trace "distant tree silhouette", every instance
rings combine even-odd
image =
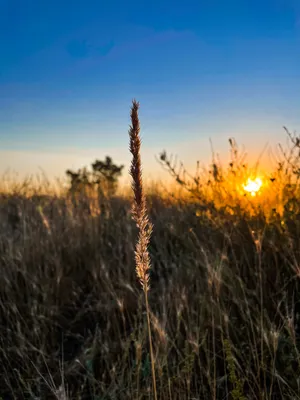
[[[67,176],[70,178],[70,186],[69,190],[74,193],[82,193],[91,188],[97,188],[99,191],[106,192],[110,195],[114,194],[118,186],[118,180],[122,173],[124,165],[119,166],[113,163],[112,158],[106,155],[105,161],[96,160],[92,165],[92,170],[90,173],[86,168],[80,169],[76,172],[69,170],[66,171]]]
[[[81,192],[85,191],[87,187],[91,187],[92,186],[92,182],[90,176],[90,174],[85,167],[84,169],[80,169],[76,172],[69,170],[66,171],[67,176],[70,178],[70,188],[69,188],[71,192]]]
[[[112,194],[116,192],[119,177],[122,175],[122,171],[125,165],[116,166],[118,165],[113,164],[111,157],[107,156],[104,162],[97,160],[92,164],[93,171],[93,175],[94,183],[102,187],[105,185],[110,193]]]

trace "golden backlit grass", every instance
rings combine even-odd
[[[133,218],[139,230],[139,235],[135,251],[136,269],[136,273],[144,292],[147,318],[148,333],[151,362],[151,366],[153,386],[153,396],[155,400],[157,400],[156,378],[155,369],[155,362],[152,344],[152,335],[150,319],[150,312],[148,294],[150,287],[149,281],[150,279],[150,258],[148,248],[153,227],[149,221],[146,204],[146,199],[143,188],[141,159],[140,152],[141,143],[140,134],[140,128],[138,112],[139,106],[139,102],[133,101],[131,112],[131,118],[132,124],[129,131],[130,145],[130,151],[132,154],[132,159],[130,171],[130,174],[132,178],[132,187],[134,198],[132,209]]]
[[[148,399],[153,397],[153,364],[155,368],[155,384],[158,399],[299,399],[299,348],[300,206],[297,182],[297,159],[285,157],[283,153],[271,176],[236,163],[234,168],[215,164],[200,172],[190,186],[183,183],[173,187],[152,184],[141,193],[140,167],[133,170],[136,220],[132,220],[132,193],[110,197],[93,193],[72,196],[62,192],[42,195],[30,185],[8,187],[0,202],[0,360],[0,396],[4,399]],[[136,258],[136,242],[143,224],[135,222],[144,215],[139,207],[146,204],[153,230],[142,247],[149,250],[148,258]],[[245,195],[236,188],[259,175],[264,182],[258,196]],[[141,289],[141,281],[148,285],[148,279],[151,286],[147,312],[145,316],[145,293]],[[154,364],[149,352],[149,315]],[[137,156],[133,141],[131,151]]]

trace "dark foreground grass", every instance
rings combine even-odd
[[[0,206],[0,395],[4,399],[151,399],[152,385],[144,297],[135,273],[134,252],[137,230],[131,217],[129,200],[119,197],[93,200],[81,197],[76,204],[67,198],[29,197],[14,195],[1,197]],[[152,262],[149,292],[158,399],[300,399],[298,342],[299,334],[300,218],[299,203],[294,202],[293,212],[287,212],[282,216],[275,214],[267,223],[263,214],[250,216],[242,212],[234,214],[200,208],[197,202],[166,200],[154,195],[147,198],[150,219],[154,226],[149,248]]]
[[[246,198],[237,190],[240,180],[246,176],[247,166],[241,162],[235,143],[230,139],[232,158],[226,171],[214,162],[206,183],[197,175],[190,184],[185,181],[185,172],[178,173],[164,151],[159,159],[181,186],[186,189],[190,197],[171,198],[164,193],[151,193],[145,199],[141,177],[139,126],[136,102],[132,110],[132,123],[130,147],[133,157],[131,171],[134,193],[134,209],[127,198],[94,193],[44,196],[34,194],[27,184],[0,199],[0,399],[17,399],[99,400],[148,399],[174,400],[219,399],[300,399],[299,377],[300,323],[300,214],[299,177],[300,141],[290,136],[293,146],[289,154],[284,152],[275,174],[270,178],[275,192],[266,184],[265,197]],[[135,252],[137,234],[139,238]]]

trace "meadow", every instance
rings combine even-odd
[[[0,257],[1,269],[0,292],[0,399],[69,399],[113,400],[132,399],[190,400],[221,399],[300,399],[300,289],[300,229],[299,164],[300,142],[297,136],[285,131],[290,143],[286,149],[282,147],[273,169],[268,175],[260,172],[259,165],[249,166],[232,138],[229,142],[230,162],[223,166],[213,154],[211,164],[206,169],[198,166],[195,174],[189,174],[180,163],[165,152],[161,153],[158,160],[174,178],[174,188],[144,187],[145,217],[154,226],[143,246],[150,251],[145,271],[139,271],[135,253],[139,230],[133,218],[133,204],[136,212],[141,181],[133,161],[134,194],[108,194],[100,190],[43,194],[29,183],[12,185],[0,195]],[[149,285],[147,293],[148,307],[141,281],[145,278]],[[153,386],[153,367],[155,371],[156,390]],[[150,323],[151,341],[149,335],[147,315]]]

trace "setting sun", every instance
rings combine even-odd
[[[257,178],[253,180],[249,178],[247,181],[246,185],[243,185],[244,190],[250,193],[251,193],[252,196],[255,196],[256,194],[260,189],[262,185],[262,180],[259,178]]]

